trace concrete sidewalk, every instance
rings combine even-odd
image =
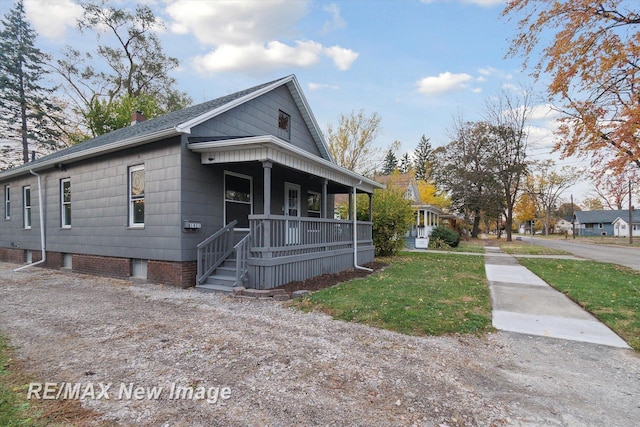
[[[493,326],[499,330],[585,342],[625,348],[630,348],[621,338],[598,320],[564,295],[551,287],[540,278],[518,263],[515,257],[501,253],[499,247],[486,247],[485,268],[491,294]]]

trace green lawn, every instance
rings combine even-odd
[[[586,263],[582,261],[538,259],[519,259],[520,263],[535,273],[548,283],[567,295],[594,315],[624,339],[636,350],[640,350],[640,272],[624,267],[606,263]]]
[[[310,299],[300,304],[323,310],[338,319],[352,321],[413,335],[441,335],[457,333],[467,333],[480,334],[491,329],[491,312],[488,289],[485,277],[483,257],[451,254],[424,253],[403,253],[399,256],[383,260],[391,264],[385,270],[364,278],[354,280],[314,293]]]
[[[473,239],[468,241],[461,240],[458,246],[454,248],[437,249],[442,250],[454,252],[463,252],[480,253],[484,253],[484,245],[483,241],[477,239]]]
[[[518,255],[571,255],[570,252],[560,250],[531,244],[525,238],[521,241],[515,240],[511,242],[502,241],[496,244],[498,245],[504,253]]]

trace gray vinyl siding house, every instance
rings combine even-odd
[[[382,185],[335,164],[295,76],[290,76],[146,121],[142,121],[0,173],[0,188],[4,196],[3,217],[0,221],[0,261],[38,264],[52,268],[67,268],[78,272],[126,278],[133,277],[180,286],[273,288],[291,281],[352,268],[372,261],[374,252],[371,236],[371,222],[340,221],[332,219],[334,194],[371,193]]]
[[[593,210],[591,211],[578,211],[574,213],[574,222],[576,230],[576,234],[580,236],[612,236],[617,234],[613,222],[619,217],[628,219],[629,210]]]

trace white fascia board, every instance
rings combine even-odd
[[[292,80],[293,75],[290,76],[277,81],[272,84],[250,93],[242,97],[238,98],[219,107],[209,111],[186,122],[180,124],[176,126],[177,130],[183,133],[190,134],[192,128],[216,116],[232,109],[248,101],[258,97]]]
[[[40,171],[52,167],[57,164],[61,163],[63,164],[72,161],[76,161],[97,156],[148,143],[169,137],[176,136],[181,133],[174,128],[172,128],[152,133],[134,137],[84,150],[71,153],[62,156],[58,156],[46,161],[40,162],[32,167],[28,167],[29,164],[22,165],[18,170],[10,169],[0,173],[0,179],[9,178],[29,173],[29,170]]]
[[[281,139],[271,135],[259,136],[218,141],[192,143],[188,144],[188,148],[192,151],[199,153],[207,153],[224,150],[242,150],[254,148],[257,146],[264,147],[288,153],[304,160],[335,171],[342,175],[349,177],[350,179],[357,188],[364,189],[363,184],[373,189],[377,188],[381,189],[386,187],[379,183],[338,165],[325,159],[312,154],[293,145]]]

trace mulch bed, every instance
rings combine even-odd
[[[330,287],[343,282],[353,279],[367,276],[379,271],[388,266],[388,264],[376,261],[362,265],[373,270],[373,272],[369,272],[364,270],[353,269],[333,274],[325,274],[307,279],[308,280],[290,282],[275,289],[283,289],[290,294],[295,291],[300,290],[304,290],[315,291]]]

